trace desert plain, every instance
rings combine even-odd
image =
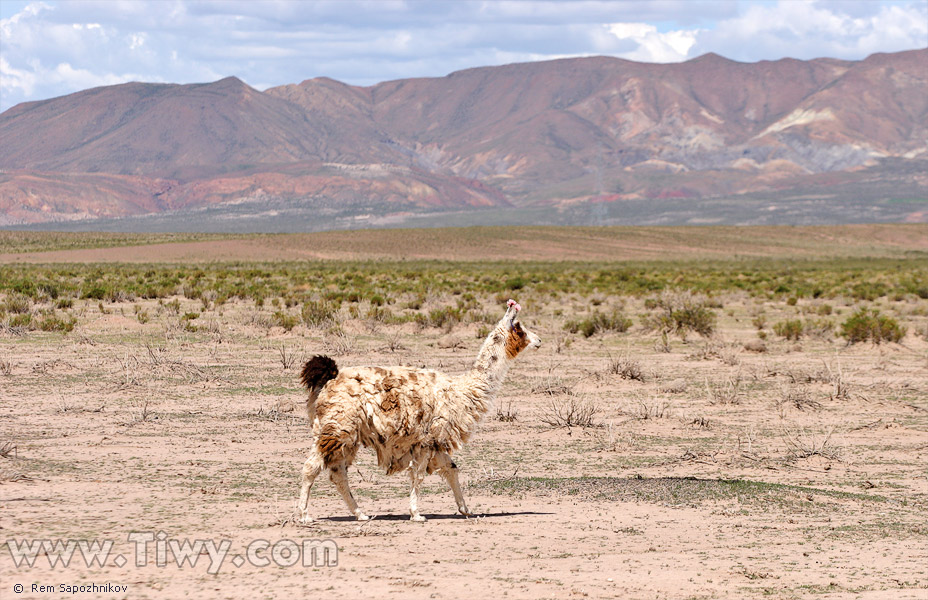
[[[927,599],[928,593],[928,229],[924,224],[809,228],[493,228],[251,236],[0,233],[0,598],[778,598]],[[432,474],[420,504],[426,523],[408,521],[408,478],[380,473],[371,452],[362,451],[350,472],[350,486],[372,521],[354,522],[331,483],[320,476],[310,498],[313,523],[299,523],[296,510],[300,470],[312,441],[298,375],[301,362],[316,354],[329,354],[341,365],[411,365],[463,374],[510,296],[523,304],[522,321],[544,340],[540,349],[520,356],[472,442],[455,454],[473,517],[458,516],[450,490]],[[38,542],[113,542],[109,556],[88,566],[78,552],[65,567],[40,543],[29,567],[10,548]],[[180,565],[169,542],[226,542],[227,559],[215,570],[206,546]],[[333,564],[287,564],[306,539],[336,544]],[[252,546],[268,564],[232,563]],[[150,539],[141,558],[137,539]]]

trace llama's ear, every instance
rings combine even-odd
[[[518,317],[518,313],[521,308],[519,304],[513,300],[510,299],[507,303],[507,311],[502,320],[504,322],[512,329],[515,325],[515,321]]]

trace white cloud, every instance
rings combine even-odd
[[[34,72],[26,69],[18,69],[11,66],[6,59],[0,56],[0,96],[7,97],[14,97],[18,96],[27,97],[32,97],[36,83],[36,76]]]
[[[620,54],[622,58],[643,62],[665,63],[670,62],[678,62],[687,59],[690,50],[695,43],[699,30],[679,30],[660,33],[656,26],[643,23],[615,23],[608,26],[609,31],[619,40],[632,40],[638,46],[634,50]]]
[[[750,6],[743,14],[722,21],[714,28],[699,32],[694,49],[696,54],[712,51],[736,60],[751,61],[788,57],[807,59],[825,56],[858,60],[876,52],[888,52],[925,47],[928,43],[928,3],[890,4],[870,2],[856,4],[853,15],[841,10],[846,3],[781,0],[775,4],[759,4]],[[871,11],[863,14],[861,5],[868,7]]]

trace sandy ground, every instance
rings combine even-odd
[[[553,305],[522,317],[546,342],[538,352],[520,358],[475,440],[456,456],[474,519],[455,515],[452,495],[437,476],[427,478],[422,507],[427,523],[409,523],[407,478],[383,476],[365,451],[349,475],[356,496],[374,520],[363,524],[350,520],[331,483],[320,477],[310,503],[317,522],[303,526],[294,521],[300,469],[311,441],[296,375],[300,360],[319,352],[336,353],[339,364],[409,364],[463,373],[478,349],[477,324],[457,325],[451,332],[346,319],[342,339],[300,325],[291,332],[265,325],[252,303],[236,302],[200,315],[197,332],[185,331],[177,315],[145,300],[152,321],[139,324],[130,304],[78,304],[79,324],[70,335],[34,332],[20,337],[0,332],[0,363],[10,367],[0,378],[0,446],[9,441],[0,460],[0,525],[3,540],[111,540],[114,546],[104,565],[85,566],[78,554],[68,566],[49,567],[49,553],[40,550],[33,566],[16,566],[8,547],[0,548],[0,598],[298,598],[810,598],[928,599],[928,342],[916,332],[926,327],[927,300],[894,303],[911,327],[902,344],[851,346],[829,337],[788,342],[769,335],[763,352],[748,351],[743,344],[758,339],[750,318],[759,301],[733,295],[723,298],[719,330],[711,339],[671,337],[669,352],[637,325],[625,334],[567,337]],[[337,544],[337,566],[234,565],[251,543],[266,560],[277,547],[279,563],[287,565],[293,549],[312,539]],[[164,543],[200,540],[231,544],[225,561],[214,574],[207,549],[200,549],[195,566],[178,566],[172,549],[158,557],[158,532],[164,532]],[[543,422],[571,403],[593,410],[591,427],[553,427]],[[60,585],[127,585],[126,591],[69,592]],[[796,308],[772,301],[765,307],[770,322]],[[639,367],[642,379],[623,378],[620,367]],[[150,538],[142,558],[131,534]],[[629,315],[645,311],[639,301],[629,301]]]

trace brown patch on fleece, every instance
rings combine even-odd
[[[527,335],[519,323],[515,323],[511,328],[505,344],[505,350],[508,358],[511,359],[515,358],[528,344],[528,337]]]
[[[399,405],[398,400],[398,394],[395,390],[386,391],[384,398],[380,404],[380,408],[386,413],[390,413],[398,409]]]
[[[327,424],[323,429],[318,438],[318,449],[323,459],[324,465],[328,468],[338,463],[341,459],[343,443],[340,438],[337,426],[333,424]]]

